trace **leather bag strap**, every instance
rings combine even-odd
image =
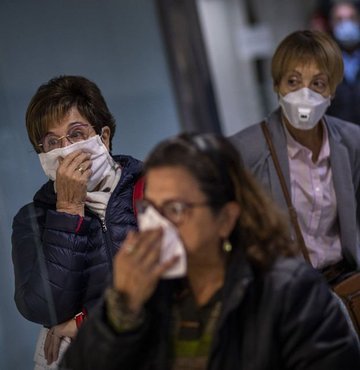
[[[277,155],[271,139],[270,133],[265,121],[261,122],[261,127],[272,157],[274,165],[278,175],[284,196],[286,201],[291,222],[294,228],[298,243],[301,249],[301,251],[306,261],[311,265],[311,261],[309,255],[308,249],[307,248],[299,225],[296,211],[292,204],[290,196],[285,180],[283,173],[281,169]]]

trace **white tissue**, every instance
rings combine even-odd
[[[185,277],[187,268],[186,263],[186,253],[182,242],[178,234],[177,229],[152,206],[148,206],[144,213],[138,215],[138,220],[139,230],[142,231],[160,227],[163,229],[160,263],[170,260],[174,256],[180,256],[176,264],[165,272],[162,277],[167,279],[172,278]]]

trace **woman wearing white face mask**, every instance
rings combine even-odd
[[[43,169],[49,180],[35,195],[33,202],[22,208],[14,218],[12,239],[13,247],[12,251],[15,275],[15,301],[20,312],[26,319],[41,324],[46,328],[41,331],[35,361],[35,368],[45,368],[43,362],[50,364],[58,359],[60,346],[65,347],[70,338],[74,337],[81,322],[92,309],[101,295],[112,265],[112,258],[128,231],[136,227],[136,220],[133,208],[133,190],[142,168],[142,163],[133,158],[122,155],[113,157],[110,153],[112,140],[115,130],[115,122],[98,87],[92,82],[81,76],[62,76],[51,80],[39,88],[29,104],[26,115],[26,126],[31,143],[38,154]]]
[[[272,61],[272,73],[274,88],[279,98],[279,108],[270,114],[264,122],[249,127],[231,137],[247,165],[270,193],[275,201],[284,209],[295,208],[300,231],[296,232],[296,220],[292,220],[293,234],[300,240],[302,235],[306,248],[301,252],[311,265],[317,269],[323,271],[330,281],[336,275],[335,267],[342,273],[360,269],[359,221],[360,173],[360,127],[324,114],[343,76],[343,65],[341,52],[336,44],[327,34],[316,31],[299,31],[291,34],[282,41],[275,52]],[[279,163],[279,169],[275,168],[275,153]],[[270,151],[271,142],[274,148],[273,152]],[[281,186],[281,176],[285,182]],[[290,195],[286,201],[286,191]],[[266,141],[266,132],[270,140]],[[329,271],[335,275],[330,277]]]

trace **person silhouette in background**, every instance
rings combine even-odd
[[[360,15],[359,2],[343,1],[333,1],[329,9],[328,17],[329,29],[333,37],[338,44],[342,53],[344,65],[344,77],[342,82],[338,85],[330,107],[327,112],[328,114],[360,125]]]

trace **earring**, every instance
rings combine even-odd
[[[231,252],[232,249],[232,245],[228,239],[224,240],[222,247],[222,248],[225,253],[227,253]]]

